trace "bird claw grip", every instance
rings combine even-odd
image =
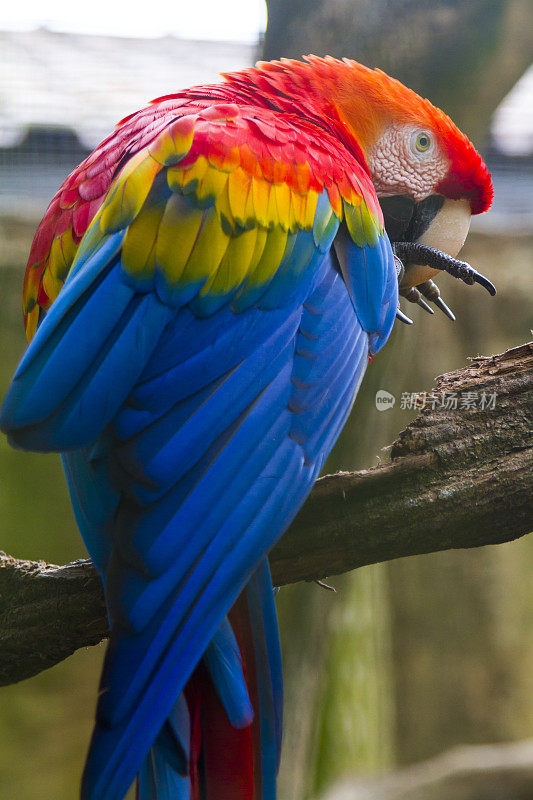
[[[496,289],[492,282],[464,261],[459,260],[435,248],[413,242],[397,242],[393,244],[394,254],[404,262],[419,263],[424,264],[431,268],[445,271],[469,285],[477,283],[484,287],[493,297],[496,293]]]
[[[493,297],[496,293],[496,289],[490,280],[481,274],[467,263],[459,260],[435,248],[412,242],[394,242],[393,247],[394,257],[399,285],[405,274],[404,263],[422,263],[432,268],[442,270],[469,285],[477,283],[484,287]],[[400,294],[410,301],[417,304],[427,312],[433,314],[433,310],[423,298],[432,302],[447,316],[454,322],[456,317],[440,296],[440,290],[432,280],[428,280],[415,287],[400,290]],[[397,318],[410,325],[411,320],[402,312],[398,305]]]

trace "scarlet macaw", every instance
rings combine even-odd
[[[60,452],[80,532],[104,582],[111,628],[94,733],[83,780],[82,797],[92,800],[121,800],[137,775],[139,798],[206,798],[210,800],[273,800],[281,737],[282,680],[276,616],[266,555],[303,503],[346,420],[369,359],[386,343],[398,310],[398,291],[425,304],[416,287],[439,302],[431,277],[443,267],[470,283],[492,284],[454,257],[464,242],[471,216],[490,207],[493,185],[479,153],[443,112],[382,72],[351,61],[308,57],[304,63],[284,60],[225,75],[221,85],[200,86],[158,99],[125,120],[62,184],[40,224],[31,249],[24,286],[24,309],[29,345],[4,402],[0,424],[16,448]]]

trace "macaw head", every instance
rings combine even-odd
[[[472,144],[444,112],[380,70],[374,70],[348,59],[321,58],[313,55],[304,58],[304,62],[284,59],[277,62],[259,62],[256,68],[228,77],[238,81],[243,74],[276,106],[290,113],[295,100],[308,113],[328,124],[358,155],[366,160],[383,213],[385,226],[397,258],[401,294],[433,313],[421,296],[431,300],[453,319],[453,315],[440,298],[439,290],[431,279],[440,270],[444,269],[467,283],[479,282],[494,295],[494,286],[470,266],[456,259],[468,233],[471,215],[487,211],[491,204],[493,192],[491,179],[483,160]]]
[[[312,69],[328,84],[329,101],[364,153],[383,212],[386,229],[395,251],[404,264],[400,278],[400,293],[417,303],[421,300],[419,289],[452,317],[431,279],[442,267],[428,247],[455,258],[463,245],[469,229],[471,215],[487,211],[492,202],[493,188],[490,175],[482,158],[468,139],[444,112],[380,70],[372,70],[352,60],[319,59],[312,56],[308,59]],[[485,279],[478,281],[493,293],[495,288]],[[464,264],[452,258],[449,263]]]
[[[491,179],[483,160],[472,144],[446,114],[396,80],[379,70],[372,70],[354,61],[344,60],[340,69],[333,98],[344,120],[352,129],[364,152],[382,208],[391,241],[416,241],[455,256],[461,248],[468,232],[471,215],[487,211],[491,204],[493,192]],[[436,271],[426,266],[412,264],[405,270],[404,285],[413,286],[430,277]]]
[[[465,241],[472,215],[488,210],[494,194],[491,179],[483,160],[472,144],[445,113],[379,69],[371,69],[352,60],[309,55],[301,61],[289,59],[271,62],[259,62],[254,68],[223,76],[247,95],[260,96],[268,106],[291,114],[295,108],[314,119],[317,124],[331,129],[360,160],[365,160],[383,212],[384,223],[396,257],[400,294],[433,313],[423,297],[431,300],[453,319],[453,315],[440,297],[440,291],[430,279],[442,269],[468,283],[480,283],[493,295],[496,291],[493,285],[469,265],[455,258]]]

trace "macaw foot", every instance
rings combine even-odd
[[[413,242],[406,241],[393,243],[394,254],[404,262],[418,263],[425,264],[431,268],[445,271],[469,285],[477,283],[484,287],[493,297],[496,293],[496,289],[490,280],[481,274],[467,263],[459,260],[435,248]]]
[[[430,279],[418,286],[418,290],[429,300],[435,304],[441,311],[453,321],[455,321],[455,316],[451,310],[442,299],[440,295],[440,291],[437,285]]]
[[[421,291],[415,287],[410,287],[412,288],[402,291],[402,295],[409,301],[417,304],[422,308],[429,314],[434,314],[433,309],[425,301],[422,297]]]
[[[467,263],[459,260],[435,248],[412,242],[394,242],[393,248],[398,280],[400,285],[405,273],[404,263],[423,263],[432,268],[442,270],[470,285],[477,283],[484,287],[493,297],[496,293],[496,289],[490,280],[481,274]],[[455,322],[455,317],[452,311],[441,298],[439,287],[430,279],[414,287],[400,289],[400,294],[409,301],[417,304],[427,312],[433,314],[433,310],[423,297],[435,304],[446,316]],[[407,324],[411,324],[411,320],[398,308],[397,317]]]
[[[434,313],[433,309],[428,305],[422,297],[422,295],[437,306],[450,320],[455,321],[455,316],[451,310],[443,300],[440,295],[440,291],[437,285],[430,279],[416,287],[412,287],[401,292],[404,297],[411,302],[416,303],[430,313]]]

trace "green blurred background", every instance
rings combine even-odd
[[[516,740],[533,736],[533,538],[510,544],[470,551],[451,551],[372,566],[331,581],[338,591],[334,594],[308,583],[282,588],[278,599],[286,675],[286,727],[279,800],[314,798],[345,774],[375,774],[431,756],[459,743]],[[492,3],[493,18],[483,3],[435,3],[456,14],[467,14],[472,39],[461,45],[469,50],[468,79],[460,83],[443,66],[439,72],[424,70],[439,35],[442,59],[451,40],[447,29],[432,31],[428,47],[408,47],[400,35],[394,52],[367,54],[390,34],[390,21],[376,34],[376,14],[386,15],[395,4],[354,2],[271,3],[265,49],[269,57],[307,51],[349,55],[386,66],[437,101],[465,115],[459,121],[482,145],[494,174],[497,200],[494,211],[474,227],[462,255],[498,285],[497,298],[444,276],[439,282],[444,298],[458,316],[455,325],[438,313],[432,318],[413,305],[403,309],[415,320],[413,327],[397,326],[387,347],[374,359],[343,435],[328,462],[328,471],[370,466],[387,457],[385,448],[414,415],[400,408],[401,393],[429,390],[436,374],[463,366],[470,355],[496,353],[530,339],[533,243],[531,203],[533,176],[531,133],[519,152],[504,151],[513,109],[509,93],[528,65],[513,52],[500,68],[501,86],[483,101],[490,113],[480,110],[480,71],[505,50],[506,37],[527,23],[527,3]],[[19,301],[25,262],[37,220],[60,181],[97,141],[107,122],[103,96],[113,120],[172,87],[210,80],[214,61],[224,70],[251,62],[257,50],[253,44],[154,40],[121,40],[41,32],[0,34],[7,56],[0,71],[0,209],[0,397],[4,393],[25,345]],[[0,690],[0,800],[68,800],[75,797],[91,728],[103,646],[84,650],[37,677]],[[70,508],[58,457],[13,452],[0,440],[0,547],[13,556],[61,563],[85,555]],[[119,71],[97,84],[94,66],[121,47],[130,82]],[[374,396],[379,388],[393,393],[398,401],[391,411],[377,411]],[[398,30],[409,20],[416,3],[396,3]],[[32,113],[15,117],[14,85]],[[62,103],[79,110],[67,125]],[[85,72],[68,70],[65,64],[86,63]],[[306,6],[305,26],[293,24]],[[39,85],[42,114],[35,98],[35,80]],[[52,78],[69,73],[69,86]],[[47,98],[57,98],[59,119]],[[342,36],[334,37],[335,25],[342,27]],[[417,49],[418,73],[411,62]]]

